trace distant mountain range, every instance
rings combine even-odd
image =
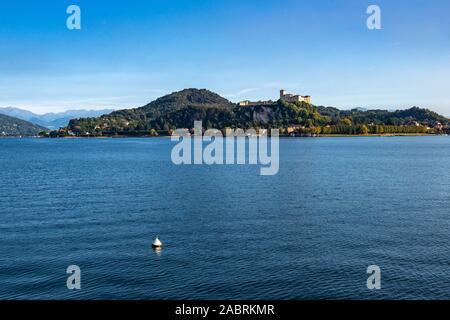
[[[56,113],[48,113],[40,115],[29,111],[17,108],[11,107],[4,108],[0,108],[0,114],[1,114],[20,119],[45,127],[52,130],[67,126],[70,120],[77,118],[82,118],[97,117],[102,115],[111,113],[114,109],[92,110],[69,110],[64,112]]]
[[[38,125],[16,118],[1,114],[0,115],[0,136],[37,136],[40,132],[44,131],[48,131],[48,129]]]

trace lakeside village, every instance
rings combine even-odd
[[[342,136],[355,135],[446,135],[450,132],[449,123],[442,123],[435,120],[431,125],[430,123],[424,124],[412,119],[400,125],[395,125],[377,124],[370,122],[361,124],[354,124],[351,115],[340,119],[340,123],[334,124],[326,124],[322,126],[299,124],[293,124],[284,126],[274,125],[269,125],[264,128],[257,126],[251,128],[255,130],[256,135],[270,135],[270,129],[279,129],[279,136],[292,137]],[[94,127],[95,132],[75,132],[67,128],[63,128],[50,132],[43,132],[38,135],[44,137],[106,137],[110,136],[115,137],[142,136],[150,137],[159,136],[170,136],[175,133],[175,130],[181,130],[194,134],[194,128],[173,128],[166,130],[159,130],[151,129],[145,132],[119,132],[103,134],[97,132],[108,131],[108,123]],[[317,113],[317,108],[311,104],[311,96],[305,95],[287,93],[285,89],[281,89],[279,93],[279,100],[253,101],[247,100],[241,101],[236,104],[236,108],[254,108],[252,112],[258,108],[263,108],[269,110],[280,103],[307,106],[312,109]],[[225,137],[227,131],[234,128],[224,127],[226,128],[219,128]],[[124,120],[123,126],[128,126],[129,122]],[[372,112],[375,110],[369,110],[366,112]],[[207,129],[203,127],[203,132]],[[245,130],[249,128],[241,128]]]

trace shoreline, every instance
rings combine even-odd
[[[401,133],[395,134],[394,132],[389,134],[357,134],[353,135],[343,134],[331,134],[309,135],[279,135],[280,138],[317,138],[326,137],[330,138],[337,137],[335,138],[342,137],[429,137],[450,136],[447,134],[439,134]],[[19,138],[21,139],[25,138],[48,139],[110,139],[133,138],[169,138],[173,137],[169,135],[151,136],[132,136],[119,135],[115,136],[76,136],[54,137],[32,136],[1,136],[0,139],[15,138]]]

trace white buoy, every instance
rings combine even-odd
[[[153,240],[152,247],[154,248],[158,248],[162,247],[163,243],[162,245],[162,242],[159,240],[158,235],[154,241]]]

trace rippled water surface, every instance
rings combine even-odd
[[[173,143],[164,138],[145,139],[0,139],[0,298],[7,299],[297,299],[349,298],[354,299],[423,299],[427,298],[450,299],[450,137],[375,137],[371,138],[303,138],[280,139],[280,174],[273,176],[260,176],[257,166],[174,166],[169,158]],[[82,290],[70,292],[66,287],[66,267],[73,264],[81,266]],[[369,291],[366,286],[366,267],[373,264],[380,266],[382,271],[382,290]],[[156,234],[166,245],[158,255],[149,247]]]

